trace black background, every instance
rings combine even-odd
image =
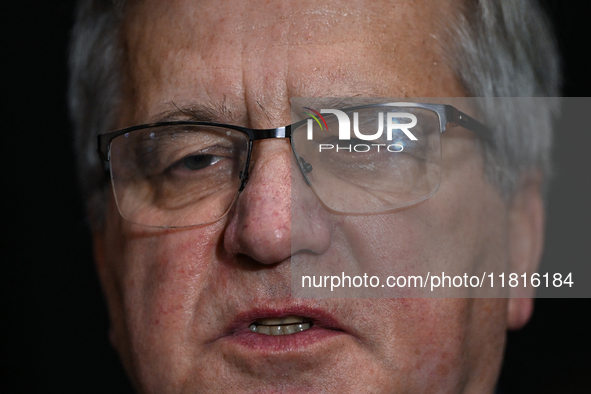
[[[131,392],[130,386],[115,353],[109,345],[107,315],[92,262],[90,238],[76,184],[65,95],[67,80],[66,58],[68,35],[72,21],[73,1],[26,1],[4,3],[2,10],[2,117],[0,138],[1,154],[3,233],[1,286],[5,305],[1,314],[2,340],[0,376],[0,391],[10,393],[48,392],[112,393]],[[522,330],[510,333],[500,384],[502,393],[591,393],[591,326],[590,321],[591,299],[539,299],[531,322]],[[554,154],[558,171],[550,192],[544,261],[590,263],[589,228],[591,221],[591,176],[590,133],[562,131],[557,137]],[[563,96],[588,96],[591,91],[590,31],[591,1],[544,1],[555,24],[564,61],[565,86]]]

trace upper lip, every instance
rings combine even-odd
[[[282,318],[290,316],[298,316],[303,317],[306,321],[310,321],[316,326],[321,328],[341,331],[345,331],[344,327],[336,317],[325,309],[317,306],[301,304],[281,305],[272,306],[272,303],[261,303],[264,304],[270,304],[271,306],[257,307],[239,312],[236,315],[227,327],[226,334],[230,335],[240,330],[245,329],[254,322],[261,319],[278,318]]]

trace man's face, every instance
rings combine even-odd
[[[524,321],[529,312],[527,303],[513,309],[505,299],[290,299],[290,265],[293,243],[298,245],[294,253],[332,258],[358,244],[368,262],[390,256],[392,265],[417,261],[459,261],[466,266],[484,261],[508,263],[512,256],[509,234],[512,221],[510,210],[484,176],[482,155],[471,133],[458,127],[442,137],[442,181],[438,193],[422,203],[393,213],[365,216],[335,215],[316,203],[313,213],[298,212],[310,222],[306,230],[291,228],[291,199],[315,199],[310,189],[291,187],[292,158],[288,139],[255,142],[248,184],[227,216],[210,226],[172,230],[138,227],[121,218],[111,197],[104,230],[95,237],[98,268],[108,301],[112,322],[112,340],[135,384],[145,392],[261,391],[266,392],[385,392],[390,393],[491,392],[498,373],[507,325]],[[209,112],[220,122],[255,128],[270,128],[290,124],[290,97],[388,97],[465,96],[440,53],[443,21],[452,20],[456,4],[451,1],[327,1],[179,1],[170,2],[144,1],[129,7],[124,32],[127,78],[120,127],[151,122],[163,117],[185,119],[174,113],[177,107]],[[301,316],[315,323],[311,330],[281,337],[249,332],[248,326],[258,319],[292,316]]]

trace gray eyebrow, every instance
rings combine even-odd
[[[236,113],[230,110],[225,101],[218,105],[210,105],[199,103],[191,103],[187,105],[179,105],[174,102],[170,103],[173,109],[162,112],[150,118],[149,122],[152,123],[182,120],[188,120],[232,124],[236,123],[241,118]],[[375,98],[369,97],[362,99],[356,95],[349,97],[333,97],[329,96],[321,98],[322,106],[329,108],[341,108],[351,106],[351,101],[358,105],[365,102],[371,103],[375,101]],[[266,115],[266,112],[261,105],[262,110]]]
[[[150,119],[151,122],[162,122],[180,120],[186,120],[205,121],[212,122],[219,121],[221,117],[219,113],[215,109],[200,105],[192,105],[189,107],[181,107],[175,106],[175,109],[163,112]]]
[[[162,122],[180,120],[188,120],[223,123],[231,122],[236,116],[234,112],[229,109],[224,101],[219,105],[210,105],[199,103],[191,103],[187,105],[179,105],[174,102],[171,102],[172,110],[164,111],[150,119],[151,122]]]

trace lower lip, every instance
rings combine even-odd
[[[248,348],[254,351],[258,351],[264,353],[270,353],[293,352],[299,350],[303,350],[330,340],[347,334],[343,331],[323,328],[314,325],[310,329],[293,334],[283,335],[270,335],[255,333],[247,329],[242,329],[228,336],[222,338]]]

